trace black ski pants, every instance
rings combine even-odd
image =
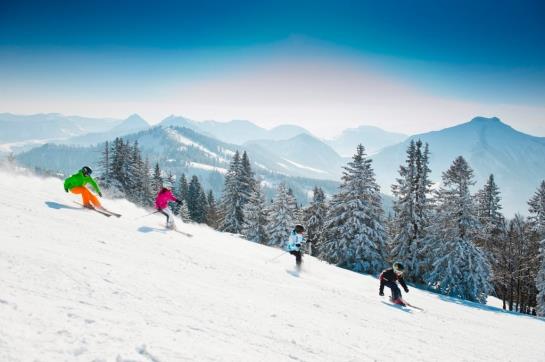
[[[401,297],[402,295],[400,290],[396,282],[392,281],[389,281],[384,283],[385,286],[391,289],[392,295],[392,300],[396,300],[396,299]]]
[[[290,251],[290,254],[295,256],[296,258],[296,265],[301,265],[302,263],[302,252],[300,251]]]

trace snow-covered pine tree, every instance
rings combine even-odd
[[[421,224],[417,229],[417,232],[423,234],[421,236],[425,235],[425,230],[429,224],[429,220],[431,212],[430,208],[432,205],[433,200],[430,196],[432,189],[433,182],[430,180],[429,175],[431,171],[429,167],[429,159],[430,151],[427,142],[422,150],[423,145],[421,140],[416,141],[416,178],[415,182],[417,190],[415,194],[415,212],[418,219]]]
[[[177,197],[185,203],[187,203],[187,195],[189,192],[189,186],[187,182],[187,180],[184,173],[183,172],[181,177],[180,175],[180,181],[178,184],[178,188],[176,193],[176,197]]]
[[[528,202],[530,215],[529,219],[533,227],[536,231],[542,235],[545,235],[545,179],[540,185],[536,192]]]
[[[387,236],[383,224],[383,216],[382,201],[379,187],[375,180],[374,172],[371,166],[371,160],[365,155],[365,149],[362,145],[358,145],[356,153],[351,161],[345,166],[339,191],[331,201],[325,226],[326,236],[321,253],[322,258],[341,267],[361,273],[379,273],[385,265],[383,252],[385,249]]]
[[[201,223],[209,224],[208,223],[208,207],[207,196],[204,190],[205,189],[201,187],[199,194],[198,201],[201,206],[202,204],[203,217],[202,215]]]
[[[288,200],[290,207],[293,211],[293,218],[294,224],[299,224],[303,223],[304,218],[303,211],[302,207],[299,206],[296,199],[292,188],[288,186]]]
[[[154,196],[155,196],[152,191],[151,179],[150,174],[151,173],[149,160],[146,158],[143,163],[141,170],[140,178],[142,183],[142,192],[141,197],[140,204],[144,206],[148,206],[153,204]]]
[[[501,199],[499,188],[495,182],[493,173],[491,174],[488,179],[483,188],[477,192],[476,198],[477,200],[477,216],[481,225],[480,234],[481,234],[477,243],[485,252],[491,256],[493,256],[495,248],[494,242],[497,240],[503,224],[504,223],[503,216],[501,212],[502,207],[500,203]]]
[[[285,183],[280,183],[277,189],[277,192],[273,201],[268,210],[268,221],[266,231],[269,237],[268,245],[278,246],[283,248],[288,240],[290,231],[291,232],[295,224],[294,215],[294,208],[293,197],[289,195],[288,188]]]
[[[211,228],[216,229],[218,228],[219,219],[216,202],[213,193],[210,189],[207,195],[207,223]]]
[[[197,223],[204,223],[206,220],[206,198],[203,191],[200,183],[198,177],[194,175],[191,179],[188,190],[188,197],[187,202],[191,220]]]
[[[137,140],[130,149],[130,156],[128,161],[127,174],[128,179],[126,182],[127,191],[126,189],[126,198],[131,201],[135,203],[140,203],[144,187],[141,176],[142,172],[141,168],[145,166],[144,165],[139,148]]]
[[[109,189],[111,180],[110,171],[111,156],[110,155],[110,141],[105,141],[104,146],[99,163],[99,167],[100,175],[99,180],[103,189]]]
[[[324,225],[327,215],[327,206],[324,191],[319,187],[315,185],[313,192],[313,199],[308,207],[303,212],[303,223],[306,229],[306,235],[307,241],[311,242],[312,248],[311,255],[318,255],[322,243],[324,239]]]
[[[268,243],[267,225],[268,215],[265,199],[260,187],[258,185],[254,190],[249,201],[245,205],[243,209],[244,215],[244,221],[242,231],[242,233],[248,240],[259,243],[264,244]]]
[[[243,206],[244,198],[242,194],[240,179],[241,169],[242,169],[240,155],[238,151],[236,151],[225,178],[225,184],[220,207],[220,230],[222,231],[234,233],[240,233],[242,229],[243,219]]]
[[[464,158],[459,156],[442,176],[443,185],[436,193],[436,207],[434,216],[430,225],[425,247],[434,258],[431,271],[424,277],[428,285],[440,293],[486,304],[487,297],[492,288],[490,283],[491,275],[490,265],[483,251],[475,245],[474,241],[478,234],[479,224],[469,188],[474,185],[473,176],[473,171]]]
[[[545,318],[545,238],[540,243],[540,260],[541,258],[540,267],[537,275],[536,282],[536,287],[538,292],[536,298],[536,310],[538,315]]]
[[[545,179],[540,185],[538,189],[528,202],[530,215],[529,219],[533,229],[537,234],[540,241],[540,266],[536,280],[536,285],[538,293],[536,298],[537,300],[537,305],[536,310],[538,315],[545,317]]]
[[[187,223],[192,221],[189,209],[187,203],[187,201],[184,201],[180,209],[179,214],[183,222]]]
[[[422,244],[429,221],[430,194],[431,183],[428,178],[429,171],[428,160],[428,144],[422,151],[422,142],[411,140],[407,150],[407,156],[405,164],[400,166],[399,172],[400,176],[392,187],[392,191],[395,197],[394,207],[395,215],[391,227],[393,234],[391,245],[391,258],[404,263],[407,268],[407,279],[419,282],[423,282],[423,275],[428,268]]]
[[[122,196],[126,195],[127,186],[126,184],[128,177],[128,161],[130,157],[129,146],[122,140],[124,139],[118,137],[114,140],[110,154],[111,159],[110,168],[111,185],[110,192],[113,196]]]
[[[160,191],[163,186],[163,178],[162,176],[160,167],[158,162],[156,162],[151,182],[152,193],[156,194]]]
[[[258,186],[257,182],[256,182],[254,173],[251,167],[250,161],[246,151],[244,151],[241,160],[239,174],[239,181],[241,185],[242,201],[243,205],[247,203],[251,198],[253,193]]]

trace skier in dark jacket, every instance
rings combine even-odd
[[[409,290],[403,278],[404,266],[400,262],[395,262],[392,268],[387,269],[382,272],[379,277],[380,282],[379,295],[382,296],[384,295],[384,286],[390,287],[392,294],[391,299],[394,304],[405,305],[402,298],[401,292],[397,284],[397,280],[399,282],[407,294]]]

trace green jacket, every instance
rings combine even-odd
[[[85,186],[89,182],[97,194],[101,192],[99,187],[93,178],[89,176],[84,176],[82,172],[80,170],[79,172],[71,176],[64,181],[64,188],[68,190],[70,190],[75,187]]]

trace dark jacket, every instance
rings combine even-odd
[[[397,280],[401,285],[406,292],[408,289],[406,284],[402,276],[398,276],[393,269],[394,268],[390,268],[385,270],[381,273],[379,277],[380,283],[380,290],[379,288],[380,293],[383,293],[384,287],[387,283],[392,283],[390,282],[396,283]]]

